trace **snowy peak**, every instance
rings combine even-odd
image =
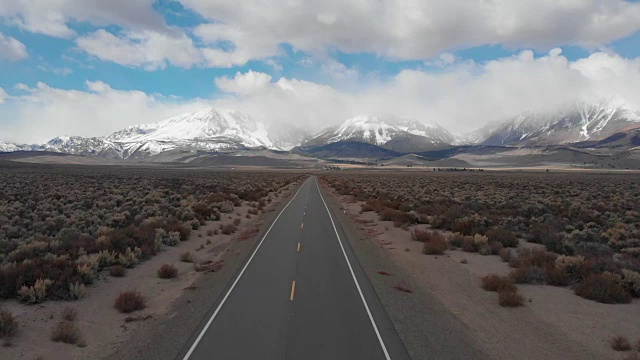
[[[593,102],[577,102],[553,112],[524,112],[508,120],[492,123],[466,137],[471,143],[489,145],[526,145],[530,146],[562,144],[593,140],[601,140],[623,129],[640,123],[640,111],[625,102],[618,99],[604,99]]]
[[[425,124],[415,120],[393,117],[382,117],[363,115],[350,118],[338,125],[325,129],[304,144],[304,146],[313,146],[324,145],[342,141],[356,141],[384,147],[397,151],[423,151],[449,144],[455,139],[448,131],[437,125]]]

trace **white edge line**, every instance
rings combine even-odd
[[[321,193],[317,180],[316,179],[316,183],[318,190],[319,194],[321,198],[329,216],[336,235],[350,271],[367,313],[369,317],[378,339],[387,360],[391,360],[391,359],[386,347],[371,313],[362,291],[360,287],[351,265],[344,248],[336,227],[326,203]]]
[[[304,182],[298,190],[294,196],[287,204],[278,215],[269,228],[265,234],[249,259],[239,274],[236,278],[231,287],[220,303],[215,311],[212,315],[203,329],[192,345],[187,353],[182,360],[188,360],[199,343],[206,332],[231,293],[260,247],[272,228],[274,226],[281,215],[288,207],[292,201],[296,198],[299,192],[303,188]]]

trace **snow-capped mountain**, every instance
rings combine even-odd
[[[228,150],[248,148],[265,148],[277,150],[288,150],[300,144],[308,135],[294,126],[280,126],[269,129],[262,123],[238,111],[208,108],[193,113],[185,114],[154,123],[131,126],[103,138],[95,137],[87,138],[76,136],[63,136],[57,137],[42,145],[31,146],[0,142],[0,152],[7,152],[23,150],[49,151],[79,155],[91,155],[112,158],[128,159],[133,158],[138,159],[176,149],[203,150]]]
[[[423,151],[451,144],[454,140],[454,136],[445,129],[436,124],[426,124],[415,120],[392,117],[362,116],[357,116],[346,120],[338,125],[327,128],[303,144],[304,147],[324,145],[342,141],[358,141],[384,147],[391,150],[402,152]]]
[[[471,134],[466,135],[467,143],[487,145],[519,145],[530,146],[564,144],[592,140],[601,140],[621,130],[632,127],[640,126],[640,111],[626,102],[614,99],[609,99],[596,102],[578,102],[556,112],[525,112],[505,121],[492,123]]]
[[[35,151],[40,150],[40,145],[21,144],[17,144],[12,142],[8,142],[0,141],[0,153],[5,152],[28,151]]]

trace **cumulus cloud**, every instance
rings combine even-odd
[[[3,139],[29,143],[41,143],[60,135],[104,136],[134,124],[153,122],[184,113],[195,111],[211,105],[208,101],[200,99],[185,100],[178,98],[153,95],[134,90],[118,90],[101,81],[92,82],[88,81],[85,90],[67,90],[55,88],[43,83],[39,83],[31,89],[23,84],[18,87],[23,93],[17,95],[0,107],[0,133]]]
[[[210,45],[225,44],[221,47],[213,46],[204,53],[212,66],[227,66],[243,64],[249,60],[269,57],[278,54],[278,47],[285,42],[297,49],[310,52],[324,52],[328,49],[337,49],[351,53],[369,52],[395,59],[427,59],[446,51],[484,45],[501,44],[507,47],[545,49],[563,45],[575,45],[594,48],[631,34],[640,29],[640,3],[621,0],[599,0],[587,1],[573,0],[551,1],[507,0],[475,1],[461,0],[416,0],[402,1],[386,0],[370,2],[355,0],[329,0],[321,2],[280,0],[265,2],[261,0],[244,0],[241,6],[225,0],[179,0],[184,6],[197,12],[213,23],[198,26],[193,33]]]
[[[160,31],[165,29],[164,19],[157,13],[153,9],[154,0],[64,0],[48,1],[12,0],[10,1],[2,1],[0,5],[0,18],[4,18],[6,22],[16,25],[25,30],[57,37],[69,38],[75,35],[75,31],[67,25],[71,22],[89,22],[99,26],[116,25],[130,29],[143,29]]]
[[[175,35],[151,31],[130,31],[117,36],[103,29],[94,32],[81,37],[76,40],[78,47],[90,54],[102,60],[114,62],[121,65],[135,67],[139,67],[149,70],[163,69],[169,64],[180,67],[189,68],[201,62],[202,58],[200,52],[194,45],[192,40],[184,34]]]
[[[12,37],[6,36],[0,33],[0,59],[5,59],[11,61],[16,61],[24,59],[29,56],[25,45],[16,39]]]

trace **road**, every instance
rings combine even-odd
[[[309,177],[275,220],[239,272],[212,307],[208,321],[195,332],[178,358],[183,360],[222,359],[409,359],[407,352],[370,283],[360,266],[340,227],[336,226],[318,186],[316,177]]]

